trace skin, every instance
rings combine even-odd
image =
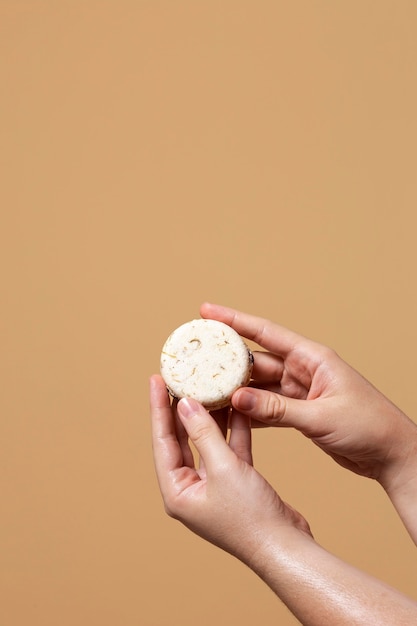
[[[233,395],[230,415],[223,412],[211,416],[196,400],[184,399],[172,406],[161,376],[153,376],[150,381],[150,394],[155,466],[166,511],[200,536],[241,560],[263,579],[301,622],[308,626],[376,623],[386,625],[417,623],[417,604],[394,589],[347,564],[328,552],[313,539],[307,520],[281,499],[274,489],[252,466],[251,426],[295,427],[343,466],[361,475],[373,478],[382,485],[402,518],[412,538],[417,541],[416,513],[417,491],[417,426],[359,374],[339,358],[335,352],[268,321],[217,305],[203,304],[200,312],[202,316],[227,323],[244,337],[256,342],[263,350],[255,353],[254,378],[253,386],[239,390]],[[194,459],[189,442],[196,448],[199,459]],[[225,438],[227,424],[230,432],[229,440]]]

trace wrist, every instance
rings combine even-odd
[[[411,536],[417,545],[417,425],[406,418],[408,421],[403,433],[402,443],[394,448],[395,454],[392,455],[391,460],[385,467],[378,480],[390,499]]]
[[[398,492],[403,490],[405,485],[413,485],[417,477],[417,425],[408,418],[405,415],[401,426],[397,428],[397,436],[392,439],[390,452],[387,456],[387,460],[377,480],[391,498]]]
[[[277,526],[270,528],[265,528],[258,537],[258,541],[255,549],[243,559],[246,565],[256,573],[261,578],[268,583],[268,577],[274,572],[285,569],[288,559],[292,559],[295,554],[300,554],[309,550],[311,546],[315,546],[319,547],[310,533],[294,526]]]

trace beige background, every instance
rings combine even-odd
[[[196,537],[165,516],[152,467],[146,379],[158,368],[160,346],[173,327],[196,316],[202,300],[215,301],[268,317],[333,347],[414,418],[417,332],[415,217],[417,196],[417,4],[411,1],[139,0],[0,0],[1,221],[0,624],[6,626],[180,626],[223,624],[276,626],[296,623],[272,593],[244,566]],[[318,540],[333,552],[417,598],[417,552],[378,485],[347,473],[301,436],[288,430],[255,433],[256,464],[283,496],[307,517]]]

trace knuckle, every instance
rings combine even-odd
[[[200,445],[204,444],[210,438],[211,432],[211,425],[204,423],[195,424],[191,432],[189,433],[191,438],[195,444]]]
[[[323,345],[319,349],[318,353],[320,361],[325,363],[332,362],[336,357],[337,359],[337,354],[335,350],[329,346]]]
[[[265,413],[272,423],[277,423],[282,422],[285,417],[286,409],[286,403],[285,398],[274,393],[269,392],[266,397],[265,406]]]

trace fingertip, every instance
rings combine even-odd
[[[154,374],[149,377],[149,392],[151,407],[157,408],[160,407],[170,406],[169,394],[165,383],[162,377],[158,374]]]
[[[257,400],[256,395],[252,389],[247,387],[239,388],[233,395],[232,400],[233,407],[239,411],[246,412],[250,412],[256,408]]]
[[[179,400],[177,407],[178,414],[185,419],[189,419],[194,415],[200,412],[202,405],[198,402],[192,398],[185,397]]]
[[[149,377],[149,386],[151,390],[154,390],[159,385],[161,377],[159,375],[155,374],[154,374]]]
[[[208,319],[212,319],[223,322],[230,325],[230,322],[234,315],[234,310],[228,307],[218,304],[208,302],[204,302],[200,307],[200,315],[204,318]]]
[[[214,304],[207,301],[206,301],[201,304],[200,309],[200,315],[204,318],[209,318],[212,310],[218,307]]]

